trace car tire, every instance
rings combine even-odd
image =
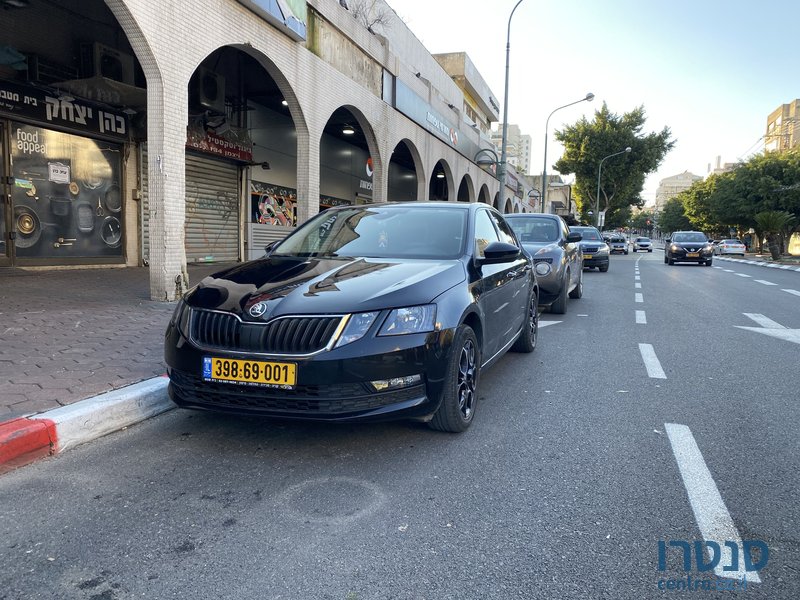
[[[668,261],[668,265],[673,266],[675,263],[675,261],[671,258],[669,258]]]
[[[475,333],[468,325],[461,325],[456,329],[439,407],[428,425],[435,430],[457,433],[465,431],[472,422],[478,398],[477,392],[480,375],[481,353]]]
[[[533,352],[536,347],[538,335],[538,298],[535,292],[531,294],[523,330],[511,348],[513,352],[528,353]]]
[[[712,259],[708,259],[705,263],[705,266],[712,266]]]
[[[565,314],[567,310],[568,287],[569,273],[566,273],[560,289],[560,291],[557,297],[550,306],[550,312],[556,314]]]
[[[625,252],[624,250],[624,254],[627,255],[630,253],[626,250]]]
[[[582,274],[582,270],[579,273],[579,280],[576,286],[569,294],[569,298],[574,299],[579,299],[582,297],[583,291]]]
[[[599,271],[604,273],[608,271],[609,269],[609,265],[605,265],[605,266],[598,267]]]
[[[648,252],[652,252],[653,250],[652,249],[648,249]]]
[[[665,255],[664,260],[664,264],[668,264],[668,259]]]

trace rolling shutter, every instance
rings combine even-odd
[[[186,200],[185,249],[188,262],[234,262],[239,260],[239,234],[240,178],[239,169],[236,164],[197,154],[186,152]],[[149,260],[149,188],[147,178],[147,145],[141,144],[141,186],[142,260],[145,265]]]

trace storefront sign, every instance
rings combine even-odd
[[[52,94],[40,89],[15,83],[7,80],[0,80],[0,113],[7,113],[16,118],[25,118],[60,127],[67,127],[78,132],[122,139],[127,139],[129,126],[127,114],[68,96]]]
[[[252,144],[248,145],[226,139],[207,132],[201,137],[190,135],[187,140],[186,145],[188,148],[234,160],[245,162],[252,162]]]

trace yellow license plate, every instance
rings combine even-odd
[[[203,357],[203,379],[209,381],[217,381],[276,387],[290,387],[296,385],[296,364],[290,363],[256,361],[210,357]]]
[[[688,254],[687,252],[687,257],[692,258],[694,258],[699,257],[699,253],[694,252],[696,253],[689,252]]]
[[[583,260],[591,260],[593,257],[593,255],[589,254],[585,254],[583,258],[585,259]]]

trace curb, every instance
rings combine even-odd
[[[786,270],[800,272],[800,266],[796,266],[792,264],[771,262],[746,259],[747,258],[741,259],[716,256],[714,260],[721,260],[719,261],[742,263],[757,266],[782,270]]]
[[[168,380],[167,375],[147,380],[78,402],[42,413],[0,423],[0,474],[4,473],[44,457],[57,454],[68,449],[153,417],[175,407],[168,397],[167,390]]]

